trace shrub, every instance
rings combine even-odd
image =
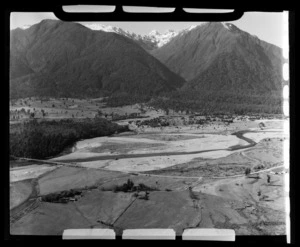
[[[72,189],[68,191],[63,191],[56,193],[51,193],[47,195],[42,196],[42,201],[56,203],[65,203],[69,200],[67,199],[73,197],[77,195],[81,195],[82,192],[80,190],[76,190]]]
[[[251,172],[251,168],[247,167],[245,170],[245,175],[248,176]]]
[[[127,182],[120,186],[116,186],[113,191],[116,192],[120,191],[124,192],[141,191],[153,191],[158,189],[154,188],[153,188],[146,185],[142,183],[139,183],[138,187],[137,185],[136,187],[132,181],[133,180],[128,179]]]
[[[133,184],[132,180],[128,179],[127,182],[120,186],[116,186],[114,190],[115,192],[120,191],[126,192],[131,191],[132,191],[132,190],[134,186],[134,182]]]
[[[264,165],[261,164],[254,167],[255,170],[260,170],[264,168]]]

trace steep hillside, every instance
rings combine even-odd
[[[184,106],[188,100],[192,102],[193,107],[200,110],[204,108],[209,109],[240,110],[244,109],[256,111],[267,111],[274,112],[281,111],[282,67],[283,62],[281,49],[241,30],[232,24],[214,23],[207,23],[198,26],[190,31],[176,37],[167,44],[151,53],[168,66],[171,70],[185,78],[188,82],[184,84],[180,91],[173,94],[173,104]],[[178,103],[181,98],[184,102]]]
[[[183,85],[184,81],[181,77],[172,72],[164,65],[149,54],[132,40],[118,34],[91,30],[79,24],[52,20],[43,20],[43,21],[24,30],[18,29],[11,31],[10,64],[10,94],[11,98],[34,96],[38,95],[76,97],[96,97],[104,94],[109,95],[119,93],[130,93],[130,95],[157,95],[162,92],[171,91]]]
[[[279,65],[281,61],[281,49],[275,46],[260,40],[255,36],[253,36],[239,29],[232,24],[215,22],[208,23],[203,23],[195,27],[188,32],[180,33],[168,43],[160,48],[151,53],[169,67],[173,71],[180,74],[182,76],[187,80],[192,80],[206,69],[222,54],[229,54],[234,51],[245,60],[250,67],[254,60],[259,63],[274,67]]]

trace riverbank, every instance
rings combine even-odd
[[[21,123],[10,126],[10,156],[33,158],[43,159],[55,156],[59,154],[68,147],[77,141],[83,139],[91,138],[99,136],[107,136],[125,131],[128,131],[127,126],[120,126],[105,119],[95,118],[96,119],[74,120],[46,121],[39,121],[33,120],[23,124]]]
[[[121,234],[123,229],[134,228],[173,228],[179,236],[185,228],[227,228],[234,229],[237,235],[273,235],[285,233],[285,221],[283,174],[271,173],[283,168],[283,138],[288,138],[281,129],[281,122],[266,122],[266,127],[262,130],[252,122],[226,126],[227,130],[219,126],[218,130],[210,132],[215,126],[209,126],[205,129],[186,128],[176,132],[160,130],[150,133],[124,134],[89,139],[80,141],[75,144],[73,153],[42,162],[35,161],[41,165],[34,165],[34,161],[27,167],[11,169],[11,175],[21,180],[12,183],[13,201],[13,208],[11,216],[11,234],[48,235],[61,235],[64,229],[77,228],[105,228],[110,227],[116,230],[117,234]],[[72,190],[81,190],[81,196],[65,203],[59,203],[39,201],[40,196]],[[113,192],[114,188],[121,186],[129,180],[136,185],[143,184],[156,190],[150,191],[148,200],[143,200],[145,192],[140,192],[136,195],[132,192]],[[30,185],[29,180],[34,181],[34,197],[30,196],[30,189],[21,185]],[[254,176],[245,177],[245,168],[250,168]],[[189,186],[199,200],[194,200],[190,197]],[[267,175],[271,175],[271,182],[267,183]],[[35,168],[37,172],[34,177],[32,172]],[[47,171],[48,167],[56,168]],[[230,150],[236,145],[236,150]]]

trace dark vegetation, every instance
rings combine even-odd
[[[253,114],[257,113],[262,114],[282,114],[282,106],[283,102],[282,100],[281,91],[268,91],[263,93],[258,91],[242,89],[238,90],[229,89],[225,90],[205,90],[202,88],[185,88],[179,90],[161,93],[161,95],[152,96],[144,96],[124,94],[120,94],[108,97],[103,100],[107,105],[113,107],[129,105],[137,103],[147,103],[148,106],[167,111],[171,109],[177,112],[180,111],[190,111],[197,112],[204,115],[211,114],[237,114],[241,115],[246,114]]]
[[[203,91],[216,88],[222,90],[227,88],[236,89],[236,84],[241,89],[261,88],[264,92],[281,88],[281,68],[283,60],[282,51],[279,47],[265,42],[250,34],[241,30],[233,25],[225,27],[222,23],[216,22],[211,22],[195,28],[190,32],[177,36],[168,43],[151,53],[171,69],[171,70],[180,75],[188,81],[187,86],[195,86]]]
[[[251,168],[247,167],[245,170],[245,174],[246,176],[250,175],[251,171]]]
[[[169,126],[169,124],[168,120],[164,118],[161,118],[157,117],[159,118],[155,118],[147,120],[141,121],[139,120],[136,122],[137,126],[145,126],[154,127]]]
[[[27,122],[15,124],[10,126],[10,155],[18,157],[36,158],[41,159],[57,155],[63,151],[68,146],[79,140],[101,136],[106,136],[121,132],[128,131],[128,126],[122,126],[100,118],[94,118],[96,119],[75,120],[67,119],[69,120],[51,121],[40,121],[34,120]]]
[[[187,89],[185,90],[179,90],[165,94],[165,97],[157,97],[148,102],[149,106],[166,110],[171,109],[177,111],[193,111],[203,115],[214,114],[238,114],[238,115],[259,113],[262,114],[282,114],[282,97],[276,93],[272,94],[271,92],[263,95],[255,94],[255,92],[249,93],[224,91],[203,91],[191,89]]]
[[[174,90],[183,85],[184,79],[171,71],[164,65],[132,40],[123,36],[113,33],[91,30],[77,23],[54,20],[44,20],[25,30],[17,29],[11,31],[10,64],[10,98],[21,98],[35,96],[68,97],[87,97],[114,96],[114,102],[118,103],[115,99],[119,97],[124,100],[122,93],[128,93],[130,101],[136,101],[144,95],[145,97],[157,95],[163,92]]]
[[[152,52],[152,54],[165,64],[173,71],[187,80],[181,89],[167,94],[165,99],[161,98],[155,100],[152,104],[158,107],[168,107],[172,106],[174,110],[190,110],[199,111],[204,114],[218,111],[239,114],[247,114],[252,112],[261,113],[282,113],[282,94],[282,66],[283,60],[281,48],[263,41],[252,35],[239,29],[233,25],[225,27],[221,23],[215,22],[196,27],[192,31],[174,38],[168,43],[162,47]]]
[[[11,31],[10,68],[10,98],[21,98],[33,96],[70,97],[98,97],[107,96],[104,100],[108,106],[120,106],[147,102],[156,108],[195,111],[203,114],[223,112],[234,114],[264,113],[275,114],[282,113],[282,65],[283,61],[281,49],[243,31],[232,25],[225,27],[220,23],[209,23],[195,28],[191,31],[178,36],[162,47],[148,53],[134,41],[116,33],[96,32],[76,23],[49,20],[45,20],[25,30],[18,29]]]
[[[260,164],[253,167],[254,172],[255,171],[258,171],[265,168],[266,167],[262,164]]]
[[[132,113],[128,114],[126,113],[123,115],[111,112],[113,113],[109,114],[105,114],[100,110],[98,110],[96,117],[103,117],[103,115],[106,119],[109,116],[111,116],[111,120],[113,121],[117,121],[122,120],[136,118],[146,118],[149,116],[141,116],[140,113]]]
[[[134,185],[134,182],[132,180],[128,179],[127,182],[122,185],[118,186],[115,186],[113,190],[115,192],[131,192],[150,191],[154,191],[158,190],[157,188],[153,188],[146,185],[142,183],[137,184],[139,185]]]
[[[57,192],[59,193],[51,193],[47,195],[42,196],[41,199],[41,200],[45,202],[58,203],[66,203],[70,201],[71,200],[77,200],[77,199],[82,193],[82,191],[73,189],[70,189],[72,190]]]

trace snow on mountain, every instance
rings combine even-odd
[[[114,27],[106,25],[94,23],[90,24],[82,24],[86,27],[92,30],[97,30],[97,31],[99,30],[107,32],[113,32],[118,33],[124,35],[129,35],[131,34],[127,31],[124,31],[123,29],[116,27]]]
[[[122,29],[118,27],[114,27],[106,25],[94,23],[90,24],[81,24],[88,28],[92,30],[108,32],[113,32],[127,37],[133,39],[138,40],[142,38],[141,35],[138,35]]]
[[[173,30],[168,30],[164,33],[162,34],[155,30],[152,30],[148,35],[144,35],[147,36],[152,40],[157,43],[157,47],[160,47],[164,45],[170,41],[173,38],[178,35],[178,32],[177,32]]]
[[[157,30],[153,30],[147,35],[150,36],[157,36],[161,35]]]
[[[30,25],[24,25],[21,27],[20,28],[24,30],[30,28],[32,26]]]
[[[207,23],[208,22],[202,22],[197,25],[193,25],[188,28],[178,31],[172,30],[168,30],[162,34],[155,30],[152,31],[147,35],[156,41],[157,43],[157,47],[159,48],[171,41],[173,38],[179,35],[182,35],[189,32],[193,29]]]
[[[92,30],[99,30],[109,32],[114,32],[113,27],[100,24],[93,23],[91,24],[81,24]]]
[[[94,23],[92,24],[81,24],[83,25],[90,29],[95,30],[99,30],[107,32],[114,32],[122,35],[137,41],[141,42],[149,43],[149,42],[157,48],[159,48],[163,46],[169,42],[175,37],[180,34],[180,35],[184,34],[201,25],[205,24],[205,22],[204,22],[197,25],[193,25],[188,28],[179,31],[171,30],[167,30],[163,33],[160,33],[160,32],[156,30],[152,30],[149,34],[143,35],[137,34],[121,29],[121,28],[109,26],[101,24]]]

